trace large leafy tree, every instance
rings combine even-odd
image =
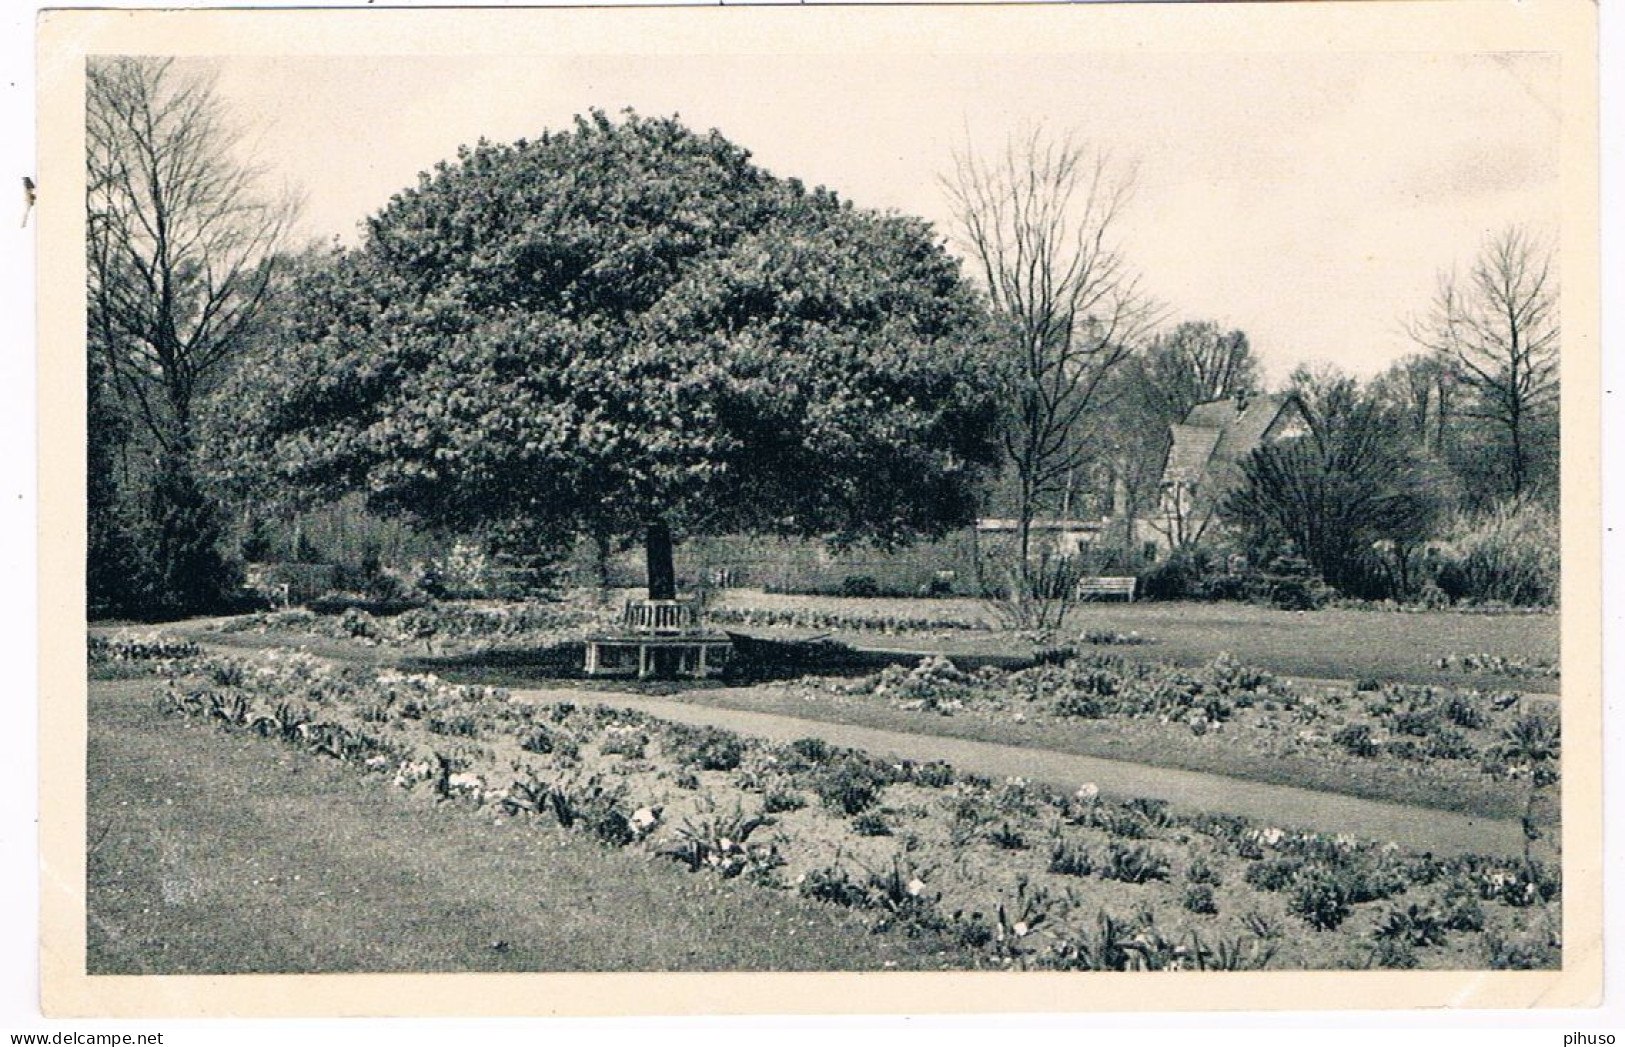
[[[984,320],[955,263],[921,220],[857,209],[828,192],[773,177],[718,133],[696,134],[675,121],[594,113],[568,131],[510,145],[480,144],[423,176],[370,220],[365,244],[311,273],[265,358],[239,376],[233,391],[232,471],[315,497],[360,489],[376,509],[406,513],[432,526],[539,542],[573,533],[644,539],[653,598],[674,595],[673,534],[751,530],[893,545],[957,525],[972,516],[978,471],[993,458],[994,409],[978,344]]]

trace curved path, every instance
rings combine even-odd
[[[514,698],[525,701],[588,703],[635,709],[657,717],[698,726],[712,726],[781,743],[815,735],[833,744],[916,761],[942,760],[965,772],[995,778],[1019,776],[1070,792],[1085,782],[1093,782],[1108,796],[1125,799],[1139,797],[1164,800],[1177,809],[1228,812],[1272,824],[1394,842],[1407,849],[1444,856],[1466,853],[1520,855],[1525,844],[1521,823],[1222,776],[1048,750],[802,719],[797,717],[715,707],[629,693],[570,689],[509,689]]]

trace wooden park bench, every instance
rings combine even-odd
[[[697,604],[685,601],[628,600],[622,613],[621,633],[591,637],[587,640],[585,671],[588,676],[683,676],[703,678],[722,672],[732,655],[732,644],[727,634],[704,631]]]
[[[1135,576],[1098,576],[1081,578],[1075,594],[1081,599],[1124,597],[1129,602],[1133,602],[1137,580]]]

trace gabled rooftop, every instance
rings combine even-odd
[[[1163,475],[1163,485],[1198,483],[1215,472],[1237,464],[1253,452],[1277,428],[1289,428],[1294,432],[1305,417],[1301,403],[1295,393],[1281,393],[1210,401],[1193,407],[1182,422],[1171,426],[1172,441]]]

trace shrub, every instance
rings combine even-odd
[[[1298,879],[1288,903],[1288,911],[1300,917],[1311,927],[1317,930],[1335,930],[1351,912],[1347,890],[1339,879],[1325,870],[1317,870]]]
[[[789,746],[792,753],[807,764],[814,766],[827,762],[833,754],[832,747],[823,739],[815,737],[806,737],[791,742]]]
[[[1550,935],[1536,930],[1531,930],[1519,934],[1508,936],[1494,933],[1486,934],[1484,940],[1487,968],[1494,970],[1522,970],[1554,968],[1561,962],[1561,951]]]
[[[1056,715],[1088,719],[1100,719],[1106,717],[1106,709],[1099,699],[1093,695],[1082,692],[1069,692],[1060,696],[1055,702],[1054,709]]]
[[[1390,938],[1385,937],[1377,940],[1373,946],[1370,955],[1370,961],[1373,966],[1388,969],[1412,969],[1418,966],[1419,961],[1411,943],[1401,938]]]
[[[1353,755],[1365,758],[1376,757],[1381,751],[1381,746],[1375,739],[1369,724],[1351,724],[1334,732],[1331,737],[1332,742],[1341,747]]]
[[[1052,848],[1048,868],[1051,873],[1080,877],[1092,874],[1095,868],[1093,857],[1085,847],[1064,841],[1057,841]]]
[[[905,760],[903,767],[903,779],[909,782],[923,787],[939,789],[952,785],[955,779],[955,772],[951,765],[941,761],[929,761],[923,764]]]
[[[1142,598],[1153,600],[1184,600],[1198,598],[1201,594],[1203,578],[1210,566],[1209,556],[1203,551],[1176,551],[1161,563],[1139,576],[1138,590]]]
[[[806,805],[806,801],[800,794],[786,788],[777,788],[769,790],[764,796],[763,808],[766,813],[782,813],[801,809]]]
[[[815,779],[814,790],[827,807],[849,816],[855,816],[865,811],[877,801],[886,779],[875,766],[860,757],[854,756],[824,767]]]
[[[1440,916],[1443,926],[1451,930],[1470,932],[1482,931],[1485,926],[1485,914],[1478,898],[1471,888],[1463,884],[1455,884],[1446,890],[1441,900]]]
[[[672,733],[670,751],[679,763],[685,765],[697,765],[700,769],[714,771],[728,771],[737,769],[743,758],[745,749],[744,741],[733,733],[710,727],[680,727]]]
[[[1489,718],[1481,706],[1466,696],[1458,694],[1452,696],[1446,701],[1443,710],[1446,719],[1455,726],[1467,729],[1480,729],[1488,726]]]
[[[1021,832],[1006,821],[987,834],[988,841],[1003,850],[1024,850],[1027,846],[1026,840]]]
[[[1558,759],[1561,749],[1560,724],[1556,717],[1545,713],[1530,713],[1518,717],[1502,732],[1502,740],[1497,749],[1497,755],[1510,762],[1535,764]]]
[[[1265,891],[1276,892],[1282,891],[1293,884],[1303,866],[1302,860],[1294,858],[1262,860],[1248,867],[1244,875],[1245,882],[1256,889]]]
[[[1459,520],[1449,537],[1456,553],[1438,569],[1437,585],[1454,600],[1493,601],[1522,606],[1549,606],[1557,601],[1560,573],[1560,547],[1559,518],[1554,510],[1535,504],[1508,502],[1481,516]]]
[[[798,891],[803,897],[851,908],[863,906],[867,899],[867,892],[863,886],[853,880],[850,874],[841,866],[831,866],[823,868],[810,870],[801,877],[798,884]]]
[[[884,837],[892,835],[892,828],[883,816],[874,812],[866,812],[856,816],[852,822],[853,831],[858,835],[869,837]]]
[[[756,830],[774,823],[772,819],[763,815],[749,815],[740,806],[728,813],[719,813],[714,804],[709,804],[702,815],[687,819],[677,828],[674,841],[661,852],[688,865],[692,872],[708,867],[727,879],[747,872],[758,881],[784,862],[773,845],[751,845],[748,841]]]
[[[1433,732],[1437,725],[1437,715],[1430,710],[1408,709],[1395,713],[1390,719],[1391,729],[1397,734],[1426,738]]]
[[[1446,937],[1446,925],[1440,913],[1428,907],[1413,904],[1404,909],[1396,908],[1388,911],[1378,924],[1373,933],[1379,939],[1395,940],[1411,946],[1422,947],[1444,944]]]
[[[878,582],[874,577],[867,575],[848,575],[842,582],[840,588],[840,595],[844,597],[865,598],[874,598],[881,596],[881,588]]]
[[[1187,868],[1186,879],[1191,884],[1217,886],[1223,882],[1219,874],[1205,859],[1199,857],[1192,860]]]
[[[1478,750],[1468,740],[1465,734],[1455,729],[1442,729],[1428,742],[1427,755],[1437,759],[1462,760],[1474,759],[1478,754]]]
[[[1196,914],[1209,915],[1214,915],[1218,913],[1219,909],[1212,886],[1205,884],[1189,884],[1183,896],[1183,905],[1185,909]]]
[[[1167,857],[1143,845],[1128,847],[1114,842],[1109,846],[1107,854],[1098,871],[1102,878],[1137,884],[1169,879],[1170,862]]]
[[[601,753],[607,755],[617,755],[632,759],[640,759],[644,757],[648,738],[643,732],[630,728],[612,728],[604,734],[599,746]]]
[[[563,756],[572,757],[578,755],[578,745],[573,737],[562,732],[539,725],[522,732],[519,745],[526,751],[538,754],[546,754],[555,753]]]

